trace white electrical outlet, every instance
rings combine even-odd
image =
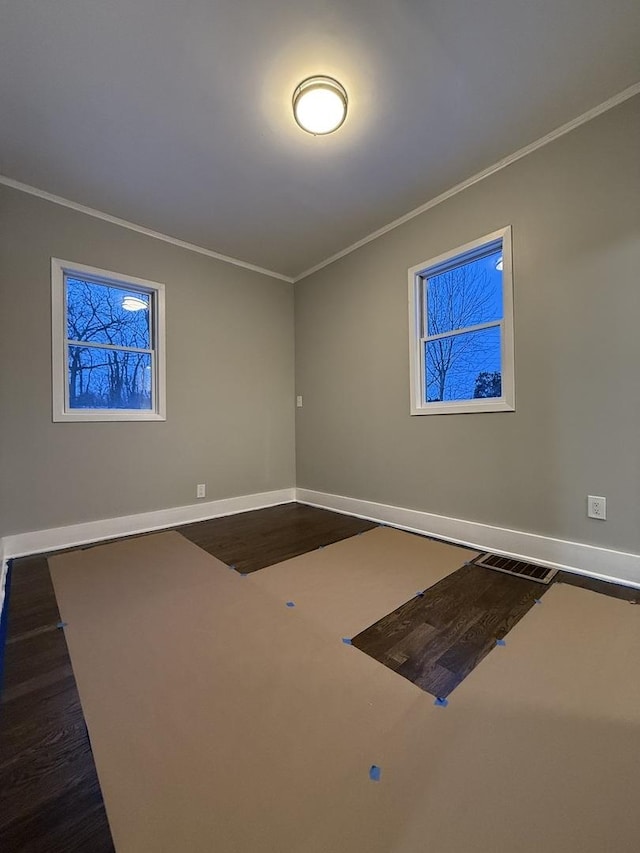
[[[600,520],[606,520],[606,498],[601,496],[593,496],[589,495],[587,499],[587,513],[588,517]]]
[[[303,407],[303,399],[302,395],[298,395],[296,398],[296,406],[300,408]]]
[[[197,498],[205,498],[206,496],[206,484],[197,484],[196,495]]]

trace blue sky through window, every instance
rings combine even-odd
[[[67,336],[70,341],[87,341],[125,347],[134,347],[149,350],[151,337],[150,324],[150,294],[69,277],[66,279],[67,295]]]
[[[482,397],[500,397],[502,393],[501,360],[501,331],[499,326],[453,335],[447,333],[501,320],[503,316],[502,273],[500,268],[501,250],[425,279],[425,325],[428,337],[436,335],[444,336],[425,342],[426,402],[464,400]]]
[[[151,304],[151,295],[145,291],[131,290],[68,276],[66,280],[66,302],[69,406],[73,409],[119,409],[152,410],[152,403]],[[82,342],[85,346],[75,345]]]

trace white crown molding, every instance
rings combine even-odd
[[[59,550],[95,542],[143,533],[166,528],[291,502],[295,501],[295,488],[279,490],[242,496],[121,517],[88,522],[62,527],[9,535],[0,542],[0,548],[8,559]]]
[[[297,502],[331,510],[385,524],[412,532],[435,537],[471,547],[603,580],[640,588],[640,555],[508,529],[470,521],[442,516],[416,510],[298,488],[295,493]]]
[[[640,81],[570,121],[562,125],[544,136],[511,154],[404,215],[398,218],[294,277],[293,281],[296,283],[373,241],[490,176],[595,118],[640,93]]]
[[[150,229],[7,177],[0,174],[0,184],[74,210],[141,234],[214,259],[293,284],[298,282],[416,217],[502,169],[640,93],[640,81],[572,120],[423,204],[294,277],[287,276]]]
[[[248,270],[293,284],[293,278],[261,267],[170,236],[73,201],[10,178],[0,174],[0,184],[25,193],[104,221],[109,223],[202,255]]]

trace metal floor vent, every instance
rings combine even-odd
[[[473,564],[488,568],[515,576],[522,577],[544,584],[549,584],[557,573],[558,569],[552,569],[521,561],[488,553],[484,554],[472,561]]]

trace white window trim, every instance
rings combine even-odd
[[[165,308],[165,288],[164,284],[54,258],[51,260],[52,326],[52,416],[54,422],[154,421],[166,421]],[[129,410],[105,410],[95,409],[71,410],[68,406],[68,396],[66,328],[65,274],[120,287],[128,287],[153,294],[154,301],[153,322],[153,335],[155,408],[151,411]]]
[[[515,411],[515,392],[512,242],[511,225],[492,233],[410,268],[408,272],[409,288],[410,386],[410,415],[457,414],[509,411]],[[497,326],[501,327],[501,374],[502,396],[498,398],[483,398],[460,401],[426,402],[423,349],[423,278],[427,272],[455,258],[462,257],[498,240],[502,241],[503,268],[502,273],[503,297],[503,319],[463,329],[459,333]],[[441,335],[445,338],[454,332]]]

